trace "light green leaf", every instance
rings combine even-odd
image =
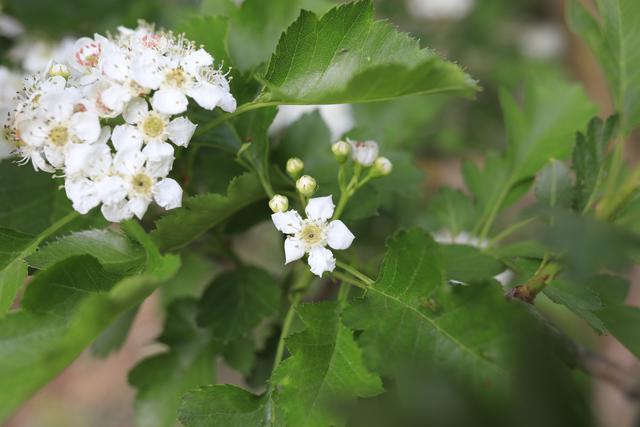
[[[427,219],[434,231],[447,230],[452,234],[456,235],[463,231],[469,232],[473,228],[473,224],[476,216],[475,207],[469,197],[461,191],[446,187],[441,189],[431,199],[427,213],[428,217]]]
[[[263,398],[252,394],[247,391],[232,385],[209,385],[192,390],[184,396],[179,412],[179,420],[186,427],[237,427],[260,426],[265,417],[265,409],[263,405]]]
[[[255,175],[245,174],[233,180],[229,186],[227,195],[213,194],[202,195],[191,197],[184,201],[183,207],[172,211],[156,222],[156,229],[150,234],[161,250],[170,250],[182,247],[194,240],[210,229],[216,226],[230,217],[235,213],[264,197],[264,191]]]
[[[198,306],[198,323],[202,326],[206,326],[212,329],[214,337],[225,342],[233,341],[246,335],[263,319],[278,312],[280,300],[280,289],[278,283],[267,273],[262,270],[251,267],[245,267],[219,275],[205,292]]]
[[[430,94],[443,92],[467,95],[472,95],[477,89],[476,83],[456,65],[443,59],[429,49],[420,49],[418,42],[384,22],[374,21],[372,1],[366,0],[342,5],[332,9],[320,18],[311,12],[303,11],[297,21],[289,27],[280,39],[264,79],[268,90],[261,96],[260,101],[295,104],[319,104],[352,103],[384,100],[412,94]]]
[[[504,302],[500,289],[493,281],[472,286],[450,286],[445,284],[442,257],[438,246],[429,235],[419,230],[414,229],[399,233],[390,240],[378,280],[367,290],[365,298],[351,307],[344,314],[346,323],[354,329],[363,331],[358,341],[370,366],[380,373],[392,375],[407,366],[419,366],[424,363],[446,366],[458,375],[479,386],[488,381],[494,384],[501,381],[503,377],[501,354]]]
[[[122,234],[109,230],[85,230],[87,231],[76,232],[59,238],[45,245],[27,258],[28,265],[43,270],[69,257],[86,254],[92,256],[98,260],[107,271],[123,273],[132,273],[141,268],[145,260],[145,253],[141,246],[134,243]]]
[[[534,192],[538,201],[546,206],[553,208],[557,207],[566,208],[572,206],[572,188],[573,184],[569,168],[562,162],[552,158],[548,165],[538,174],[537,181],[534,187]]]
[[[21,403],[65,368],[106,328],[122,313],[137,305],[155,290],[157,286],[171,277],[179,268],[179,258],[174,255],[160,256],[158,252],[150,247],[150,241],[141,234],[142,230],[134,231],[132,224],[122,224],[132,236],[136,236],[147,252],[147,268],[144,273],[127,277],[106,271],[96,259],[86,255],[68,258],[37,274],[25,293],[22,310],[0,319],[0,420],[5,420]]]
[[[304,331],[288,337],[286,341],[291,356],[278,367],[271,381],[280,386],[275,399],[280,410],[284,413],[287,425],[303,427],[308,426],[339,426],[345,423],[341,416],[331,409],[334,404],[344,404],[358,397],[368,397],[377,395],[383,391],[381,380],[365,368],[361,351],[353,338],[353,332],[341,323],[339,305],[334,302],[300,305],[296,310],[306,328]]]
[[[628,132],[640,122],[640,52],[637,48],[640,44],[640,4],[635,0],[600,0],[596,2],[599,16],[597,20],[576,0],[571,0],[569,4],[568,17],[570,28],[585,40],[597,58],[607,77],[612,95],[615,101],[616,108],[621,114],[621,122],[623,131]]]
[[[28,252],[33,241],[33,237],[29,235],[8,229],[0,228],[0,317],[4,315],[10,308],[14,301],[19,289],[27,275],[27,266],[23,259],[24,255]]]
[[[181,395],[190,388],[214,382],[214,354],[217,349],[211,339],[209,330],[198,327],[195,321],[196,300],[182,300],[176,302],[170,307],[165,325],[167,332],[159,340],[169,346],[169,351],[149,357],[138,364],[129,374],[129,383],[137,389],[135,406],[136,412],[136,426],[141,427],[172,427],[176,424]]]

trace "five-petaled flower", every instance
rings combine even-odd
[[[336,261],[331,251],[326,246],[338,250],[343,250],[350,247],[355,237],[341,220],[330,221],[335,207],[331,196],[311,198],[305,209],[307,219],[302,219],[298,212],[294,210],[274,213],[272,217],[273,222],[277,229],[288,236],[284,242],[285,256],[285,264],[295,261],[308,254],[308,263],[312,273],[321,277],[326,270],[330,272],[335,269]]]

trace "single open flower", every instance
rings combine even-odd
[[[308,254],[308,263],[312,273],[320,277],[326,271],[334,271],[336,261],[332,253],[326,246],[338,250],[343,250],[350,247],[355,237],[349,230],[343,222],[339,220],[329,221],[333,214],[335,206],[331,196],[311,198],[305,209],[307,219],[302,219],[298,212],[294,210],[274,213],[272,217],[273,222],[277,229],[288,236],[285,241],[284,247],[285,251],[285,264],[295,261]]]

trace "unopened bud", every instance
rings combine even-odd
[[[300,177],[304,169],[304,163],[301,159],[297,158],[290,158],[287,162],[286,166],[286,170],[289,175],[294,179],[296,179]]]
[[[274,213],[287,211],[289,206],[288,198],[282,195],[276,194],[271,199],[269,202],[269,207]]]
[[[312,177],[308,175],[304,175],[298,179],[296,183],[296,187],[299,193],[306,197],[311,197],[317,188],[317,184],[316,180]]]
[[[352,149],[352,157],[355,162],[363,166],[367,167],[371,166],[378,156],[378,144],[373,141],[349,141]]]
[[[375,161],[373,165],[373,172],[374,176],[384,176],[389,175],[392,171],[393,167],[392,163],[388,158],[384,157],[378,157]]]
[[[59,76],[60,76],[66,79],[70,76],[70,72],[66,65],[62,64],[59,64],[55,63],[57,64],[52,64],[50,68],[49,69],[48,73],[50,77]]]
[[[331,149],[334,156],[338,163],[342,164],[348,159],[351,152],[351,145],[344,141],[338,141],[331,146]]]

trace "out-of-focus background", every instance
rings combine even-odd
[[[461,158],[481,157],[487,149],[503,147],[505,135],[498,99],[498,86],[517,92],[525,80],[540,78],[545,75],[561,75],[581,82],[589,95],[600,107],[603,116],[611,113],[611,103],[603,75],[586,46],[569,32],[564,19],[565,0],[377,0],[377,14],[422,40],[422,44],[463,65],[484,87],[475,100],[412,97],[387,103],[320,108],[320,113],[335,137],[349,130],[355,122],[376,131],[387,146],[402,147],[416,153],[426,177],[421,186],[428,195],[444,184],[462,187],[459,168]],[[150,0],[8,0],[3,2],[0,18],[0,53],[4,67],[0,73],[0,100],[13,95],[12,85],[19,83],[21,73],[38,71],[44,68],[50,59],[67,55],[71,38],[113,29],[122,24],[132,26],[139,17],[171,29],[215,0]],[[117,352],[100,359],[89,350],[54,381],[35,395],[8,423],[8,427],[124,427],[133,425],[134,389],[127,384],[127,373],[139,360],[163,349],[153,342],[162,328],[161,297],[155,294],[139,309],[125,345]],[[595,383],[590,400],[594,413],[602,426],[631,426],[633,415],[639,410],[615,390],[605,384]],[[634,358],[612,338],[595,336],[587,330],[581,331],[598,347],[625,367],[636,363]],[[286,127],[310,109],[283,108],[273,131]],[[221,365],[219,372],[219,382],[240,382],[240,378]],[[638,285],[629,297],[631,303],[640,304]],[[630,158],[638,158],[638,153],[628,152]]]

